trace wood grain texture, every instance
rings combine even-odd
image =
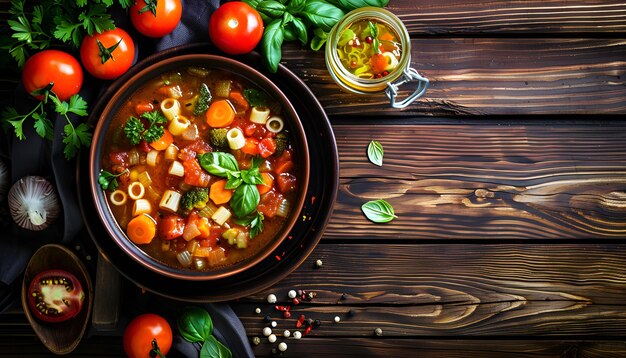
[[[417,38],[412,40],[412,66],[431,81],[428,91],[422,99],[402,111],[391,109],[384,94],[360,96],[343,93],[330,77],[325,65],[323,51],[314,52],[291,43],[284,47],[283,63],[306,82],[318,98],[329,115],[335,116],[348,115],[363,117],[372,115],[413,116],[461,115],[566,114],[623,114],[626,109],[626,40],[594,39],[560,39],[532,38],[528,39],[494,38]],[[405,96],[410,92],[404,89],[400,96]]]
[[[389,245],[321,244],[301,267],[276,286],[233,305],[249,335],[259,335],[264,325],[263,318],[267,313],[278,320],[277,332],[295,328],[295,322],[300,314],[323,321],[321,327],[312,331],[314,336],[371,337],[376,327],[382,328],[386,337],[445,336],[509,337],[556,336],[623,337],[626,333],[626,307],[623,298],[626,293],[626,245]],[[283,319],[271,304],[261,303],[269,292],[276,294],[281,304],[288,303],[287,293],[291,288],[317,292],[317,297],[311,302],[292,306],[290,319]],[[323,260],[323,267],[317,270],[313,264],[318,259]],[[334,315],[339,315],[343,320],[338,324],[332,322]],[[260,316],[254,313],[255,306],[262,309]],[[351,317],[347,313],[351,308],[357,313]],[[342,301],[341,294],[346,292],[347,298]]]
[[[579,0],[569,1],[562,0],[530,1],[488,1],[466,0],[423,1],[407,0],[390,0],[388,8],[402,19],[410,33],[415,35],[434,34],[499,34],[544,33],[556,36],[560,34],[586,32],[593,33],[626,32],[626,4],[621,1],[583,1]]]
[[[541,124],[511,125],[484,124],[458,125],[392,125],[380,120],[381,125],[367,126],[346,124],[334,125],[340,155],[340,188],[335,209],[324,240],[373,239],[425,239],[468,240],[579,239],[623,239],[626,234],[626,126],[614,121],[609,125],[582,125],[572,126]],[[370,223],[361,212],[360,207],[365,201],[384,198],[394,206],[398,219],[383,225]],[[366,147],[371,140],[380,140],[385,150],[383,167],[372,165],[366,157]]]
[[[286,340],[288,347],[288,356],[295,357],[407,357],[434,358],[499,358],[503,357],[512,358],[576,358],[580,357],[593,358],[611,358],[624,357],[626,353],[626,346],[624,342],[568,341],[536,341],[530,340],[518,341],[496,340],[446,340],[412,339],[342,338],[338,339],[330,338],[314,338],[299,341],[292,339]],[[264,341],[261,345],[254,347],[254,352],[257,357],[271,356],[271,348],[275,346]]]

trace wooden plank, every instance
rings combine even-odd
[[[575,239],[623,239],[626,235],[626,126],[618,122],[602,125],[521,124],[517,125],[472,124],[466,125],[387,125],[381,120],[380,125],[368,126],[342,124],[333,126],[339,149],[341,178],[337,203],[326,233],[326,240],[375,239],[413,240],[418,239],[474,240]],[[398,218],[386,225],[376,225],[368,221],[359,208],[365,201],[384,198],[394,206]],[[385,147],[384,163],[381,168],[371,164],[366,157],[366,146],[372,140],[379,140]]]
[[[74,358],[101,357],[126,357],[123,348],[121,336],[94,336],[92,337],[84,338],[75,350],[69,356]],[[40,357],[50,357],[52,354],[34,335],[29,337],[8,337],[4,336],[0,337],[0,357],[27,357],[31,358]]]
[[[510,2],[506,1],[453,0],[435,1],[391,0],[387,8],[400,17],[411,34],[415,35],[434,34],[505,34],[544,33],[554,36],[566,33],[595,33],[622,32],[626,31],[626,5],[623,1],[539,0]]]
[[[359,96],[343,93],[332,80],[325,65],[323,51],[304,50],[298,45],[292,43],[284,47],[282,62],[307,83],[330,115],[353,115],[360,117],[375,115],[413,116],[418,115],[436,116],[463,115],[562,114],[623,114],[626,110],[626,40],[531,38],[527,39],[495,38],[421,38],[412,40],[412,65],[432,82],[426,96],[403,111],[391,109],[384,94]],[[400,96],[406,96],[409,91],[404,91]]]
[[[623,298],[626,293],[626,245],[530,245],[457,245],[321,244],[301,267],[276,286],[232,305],[250,335],[259,335],[264,325],[263,317],[268,314],[278,321],[277,332],[295,328],[295,322],[301,314],[322,321],[322,326],[312,331],[314,336],[371,337],[375,328],[381,327],[386,337],[421,337],[425,336],[458,337],[471,336],[492,338],[500,336],[521,338],[530,336],[623,337],[626,333],[626,308]],[[264,298],[273,292],[281,304],[290,304],[286,296],[289,289],[313,291],[318,295],[313,301],[291,306],[291,319],[284,319]],[[318,258],[324,262],[322,268],[316,269],[313,264]],[[332,321],[336,314],[342,319],[338,325]],[[254,314],[255,306],[263,309],[261,314]],[[348,314],[350,308],[356,313],[352,316]]]
[[[522,341],[500,340],[469,340],[395,339],[365,338],[315,338],[297,341],[293,339],[285,340],[288,345],[287,355],[294,357],[368,357],[375,356],[380,357],[461,358],[498,358],[502,357],[513,358],[573,358],[577,357],[596,358],[602,358],[623,357],[626,353],[626,347],[624,342],[600,341],[548,341],[526,340]],[[262,344],[254,347],[254,352],[257,357],[271,356],[271,349],[277,345],[268,343],[264,340]]]

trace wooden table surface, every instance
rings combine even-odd
[[[389,9],[403,19],[412,37],[412,66],[432,82],[426,96],[403,111],[388,108],[385,96],[359,97],[341,92],[328,76],[322,52],[314,52],[293,44],[285,48],[283,63],[304,80],[320,100],[332,122],[340,155],[340,187],[335,209],[322,241],[303,265],[276,286],[231,304],[244,323],[250,337],[260,336],[264,321],[253,312],[255,307],[269,308],[264,298],[271,292],[283,297],[290,288],[317,292],[316,300],[292,308],[295,312],[322,320],[322,325],[300,341],[288,340],[288,356],[534,357],[626,357],[626,124],[621,117],[626,111],[626,3],[617,1],[591,1],[391,0]],[[360,212],[362,202],[383,198],[393,205],[399,218],[388,224],[370,224]],[[120,337],[91,337],[83,341],[76,355],[120,351]],[[385,148],[384,166],[378,168],[367,161],[365,150],[369,140],[379,140]],[[46,352],[24,333],[14,335],[22,352]],[[258,356],[269,355],[273,345],[265,342],[253,349]],[[279,329],[293,329],[293,321],[280,320]],[[314,269],[316,259],[323,260],[323,268]],[[331,323],[335,314],[342,317],[340,324]],[[374,329],[382,328],[383,337],[375,337]],[[16,316],[14,326],[24,325]]]

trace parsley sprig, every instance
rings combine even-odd
[[[7,22],[12,31],[11,37],[13,41],[9,43],[6,47],[11,55],[16,61],[19,67],[23,66],[31,51],[38,51],[48,48],[53,44],[66,44],[75,48],[79,47],[85,35],[91,35],[116,28],[114,22],[107,10],[116,3],[124,8],[128,8],[135,2],[131,0],[79,0],[69,1],[47,0],[39,1],[37,5],[31,6],[27,4],[26,0],[12,0],[10,9],[11,19]]]
[[[379,45],[380,47],[378,36],[378,29],[376,25],[370,21],[368,21],[368,27],[371,35],[373,39],[373,50],[374,54],[379,54],[380,52]]]
[[[139,144],[141,140],[145,140],[147,143],[151,143],[161,138],[164,133],[164,127],[157,124],[167,123],[167,120],[160,111],[157,110],[149,112],[145,112],[140,117],[148,120],[149,126],[147,130],[141,120],[133,116],[130,117],[125,124],[123,129],[126,136],[131,144],[135,145]]]
[[[82,117],[87,116],[87,103],[79,94],[74,95],[67,101],[61,101],[56,94],[52,91],[53,83],[49,83],[48,87],[35,91],[34,95],[43,95],[43,99],[37,104],[33,110],[25,114],[20,114],[14,107],[8,107],[4,109],[1,120],[4,127],[12,128],[17,138],[21,140],[26,139],[23,129],[24,123],[29,119],[33,119],[36,133],[41,137],[52,141],[54,134],[53,130],[54,124],[48,117],[46,106],[52,104],[55,113],[61,115],[66,119],[66,123],[63,129],[64,154],[67,160],[73,158],[82,146],[88,147],[91,143],[92,135],[87,124],[81,123],[75,126],[68,116],[69,112]]]

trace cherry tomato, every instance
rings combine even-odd
[[[129,323],[124,332],[123,337],[123,342],[124,350],[129,358],[150,358],[150,352],[153,348],[153,340],[155,340],[161,353],[165,356],[169,351],[172,344],[172,330],[168,322],[161,316],[154,314],[143,314],[136,317]]]
[[[120,28],[105,31],[99,34],[97,33],[91,36],[86,36],[83,41],[80,48],[80,53],[81,61],[87,71],[97,78],[104,79],[113,79],[118,77],[127,71],[132,65],[135,54],[135,48],[133,40],[127,32]]]
[[[35,91],[44,88],[52,83],[52,90],[61,101],[66,101],[73,95],[77,94],[82,86],[83,78],[83,74],[82,69],[78,61],[72,56],[65,52],[57,50],[45,50],[37,53],[28,59],[23,68],[22,77],[22,81],[27,92],[31,94]],[[43,99],[43,95],[32,95],[38,99]]]
[[[182,5],[180,0],[137,0],[135,4],[130,9],[131,20],[134,26],[139,32],[148,37],[159,38],[171,33],[176,27],[180,21],[182,14]]]
[[[237,1],[226,3],[220,6],[211,16],[209,22],[209,33],[211,40],[218,48],[227,53],[233,55],[246,53],[252,51],[262,38],[264,28],[261,16],[254,8],[243,2]]]
[[[85,297],[84,292],[79,280],[71,273],[61,270],[49,270],[40,273],[34,277],[29,286],[28,293],[28,302],[30,310],[37,318],[46,322],[60,322],[65,321],[79,314],[82,308]]]

